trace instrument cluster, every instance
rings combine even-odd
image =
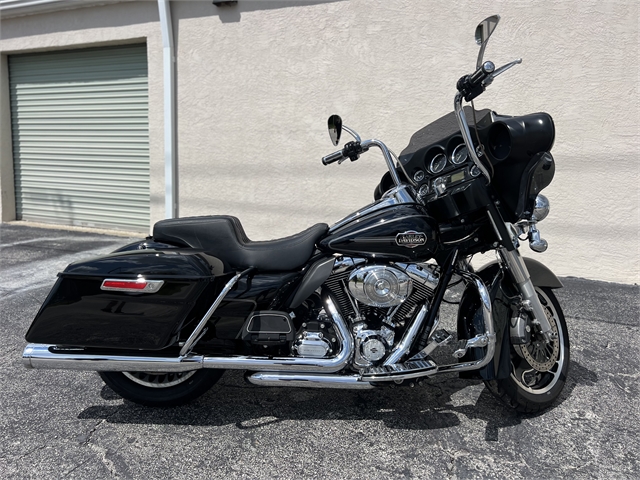
[[[435,192],[436,185],[448,186],[481,175],[479,169],[471,162],[468,149],[464,143],[462,137],[456,135],[448,140],[445,145],[437,144],[431,146],[425,151],[423,159],[410,174],[413,180],[418,186],[420,197],[425,197]]]

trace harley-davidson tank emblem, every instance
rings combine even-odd
[[[423,232],[411,231],[407,231],[402,233],[398,233],[396,236],[396,245],[405,247],[412,248],[424,245],[426,244],[427,238],[426,234]]]

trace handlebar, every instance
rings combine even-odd
[[[323,165],[328,165],[336,162],[340,163],[348,158],[354,161],[358,159],[361,153],[368,151],[370,147],[375,146],[381,150],[392,179],[396,186],[400,186],[402,182],[400,180],[391,153],[385,144],[379,140],[375,139],[360,141],[359,136],[355,136],[358,140],[354,142],[348,142],[341,151],[337,151],[322,158]]]
[[[459,127],[470,156],[475,165],[478,167],[487,180],[488,184],[491,180],[491,176],[489,172],[479,159],[474,146],[469,128],[464,111],[462,106],[463,92],[459,92],[455,97],[454,102],[454,108]]]
[[[342,150],[340,150],[326,156],[322,158],[322,161],[323,165],[328,165],[337,161],[341,163],[343,161],[347,158],[343,155]]]
[[[360,155],[368,150],[368,146],[362,143],[359,136],[357,136],[357,141],[347,142],[341,151],[335,152],[327,156],[323,157],[322,161],[324,165],[336,162],[340,163],[348,158],[355,162],[360,156]]]
[[[472,75],[466,75],[460,78],[457,83],[457,90],[462,94],[466,101],[471,101],[485,91],[485,87],[484,82],[492,75],[495,70],[495,66],[493,62],[489,61],[485,61]]]
[[[459,126],[465,143],[467,147],[472,160],[489,182],[491,181],[491,175],[485,166],[481,163],[475,150],[467,121],[462,106],[462,100],[471,101],[479,95],[484,92],[487,85],[491,84],[495,77],[517,64],[521,63],[523,59],[518,59],[501,67],[496,70],[493,62],[489,61],[484,62],[473,74],[464,76],[458,80],[457,87],[458,92],[455,97],[454,102],[454,108]]]
[[[457,93],[454,102],[454,108],[459,127],[472,160],[489,182],[491,181],[491,176],[488,170],[480,161],[474,147],[469,127],[462,106],[462,100],[471,101],[483,92],[487,85],[491,84],[494,78],[515,65],[521,63],[522,59],[518,59],[496,70],[494,62],[486,61],[473,73],[460,78],[457,83]],[[356,140],[355,142],[348,142],[342,150],[337,151],[322,158],[323,165],[328,165],[336,162],[340,163],[348,158],[354,161],[358,159],[361,153],[365,152],[372,146],[380,148],[387,164],[392,179],[396,186],[401,186],[401,182],[391,154],[384,143],[376,139],[362,141],[358,135],[343,125],[344,130],[352,134]]]
[[[477,85],[481,83],[486,77],[495,71],[495,67],[494,63],[490,61],[486,61],[478,70],[469,76],[469,82],[472,87]]]

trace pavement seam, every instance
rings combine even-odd
[[[23,459],[29,456],[35,452],[43,449],[47,447],[47,445],[46,444],[34,448],[26,453],[19,456],[16,460],[18,461]]]
[[[114,463],[107,458],[106,457],[109,452],[108,448],[101,447],[91,442],[93,434],[105,423],[112,417],[120,412],[117,408],[114,412],[99,421],[87,432],[86,437],[80,444],[87,447],[99,456],[100,460],[110,473],[112,477],[116,478],[120,477]],[[63,474],[63,478],[90,461],[89,459],[83,462],[82,462]]]
[[[583,317],[578,315],[566,316],[566,320],[572,320],[585,321],[597,323],[603,323],[611,325],[617,325],[633,327],[637,328],[640,327],[637,323],[630,323],[615,321],[599,318],[593,318]]]

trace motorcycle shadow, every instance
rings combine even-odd
[[[97,419],[118,424],[136,424],[214,426],[234,425],[241,430],[260,429],[280,422],[318,420],[347,421],[379,421],[389,428],[403,430],[424,430],[445,429],[461,425],[470,426],[480,421],[485,423],[484,440],[497,441],[501,429],[519,425],[523,419],[535,417],[550,410],[534,414],[519,414],[496,400],[479,380],[460,380],[453,373],[432,379],[417,387],[385,387],[368,390],[350,390],[258,387],[245,383],[241,372],[227,371],[218,384],[196,402],[185,406],[172,408],[147,408],[125,401],[116,405],[90,406],[78,415],[79,419]],[[597,374],[572,361],[569,379],[562,394],[551,409],[556,408],[569,398],[576,384],[594,384],[597,380]],[[122,401],[119,396],[106,386],[102,390],[102,398],[108,401]]]

